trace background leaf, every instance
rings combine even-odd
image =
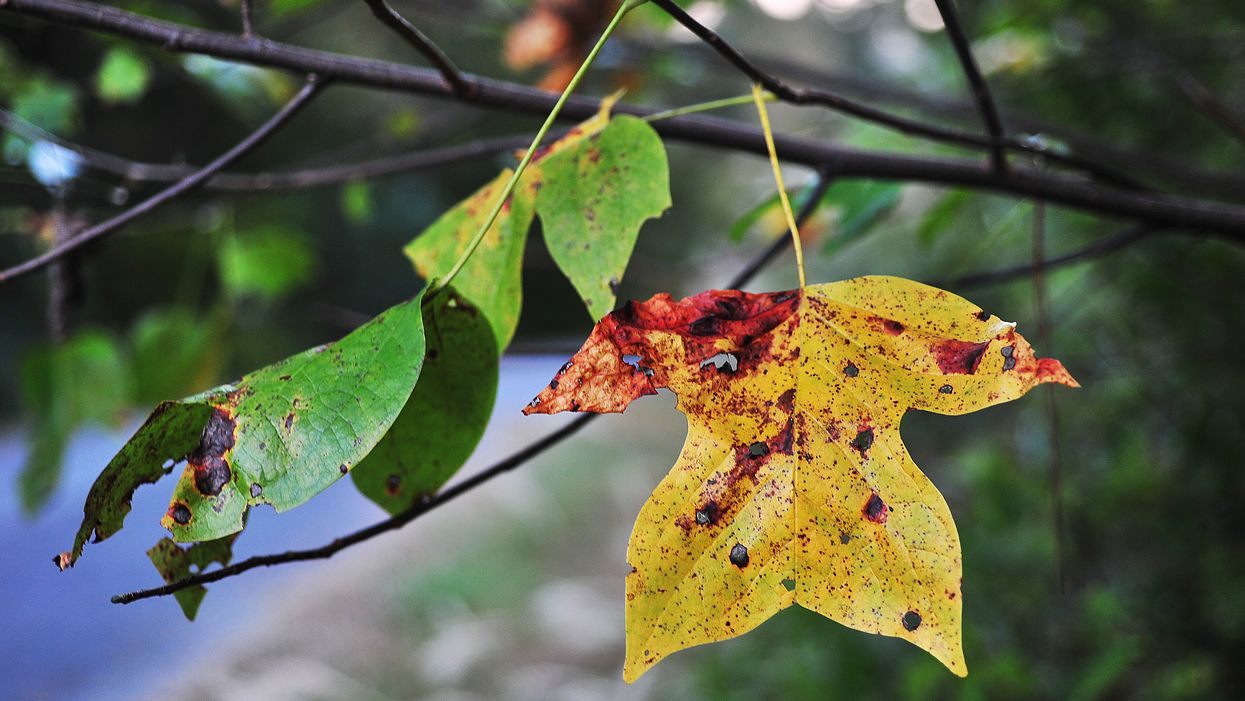
[[[37,349],[29,353],[23,365],[22,386],[24,400],[32,419],[33,442],[18,482],[23,509],[31,515],[47,502],[59,482],[65,446],[73,431],[83,423],[93,421],[112,425],[117,423],[130,393],[128,369],[117,343],[112,337],[100,332],[89,331],[78,334],[61,345]]]
[[[152,70],[150,64],[143,56],[132,50],[124,47],[114,47],[107,51],[96,75],[95,88],[96,93],[105,103],[130,103],[138,101],[145,93],[150,82]]]

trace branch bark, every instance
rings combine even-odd
[[[1057,204],[1105,215],[1124,217],[1162,227],[1180,227],[1216,232],[1236,238],[1245,238],[1245,207],[1170,195],[1122,191],[1094,185],[1075,178],[1046,175],[1030,169],[1014,168],[1005,178],[972,160],[904,155],[845,148],[820,140],[791,136],[776,136],[777,151],[783,160],[813,167],[830,166],[839,177],[860,177],[951,185],[1039,198]],[[86,27],[157,44],[174,51],[203,53],[222,58],[338,79],[345,82],[435,96],[455,97],[437,71],[307,49],[263,39],[244,40],[236,36],[192,28],[78,0],[6,0],[2,8],[58,22]],[[668,138],[765,156],[765,146],[760,130],[734,122],[705,116],[685,116],[662,121],[654,127]],[[461,102],[534,114],[547,114],[557,97],[550,93],[507,82],[476,77],[477,92],[469,98],[457,97]],[[599,106],[597,100],[571,98],[563,111],[564,118],[580,120],[593,115]],[[646,116],[655,110],[619,105],[617,112]]]
[[[145,200],[109,219],[87,229],[70,239],[53,247],[43,254],[0,272],[0,284],[43,268],[87,244],[111,234],[136,219],[204,184],[216,173],[262,144],[291,119],[317,95],[326,83],[312,74],[301,90],[276,114],[244,139],[206,166]]]
[[[454,64],[447,54],[418,29],[383,0],[364,0],[376,18],[392,29],[433,64],[440,73],[454,94],[461,96],[470,95],[474,88],[472,82],[464,76]]]
[[[997,174],[1004,175],[1008,169],[1005,150],[1002,145],[1004,136],[1004,130],[993,97],[972,53],[969,41],[961,25],[953,0],[935,0],[945,27],[972,93],[984,126],[994,145],[991,151],[992,166]]]

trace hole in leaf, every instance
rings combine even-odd
[[[724,367],[728,368],[727,372],[733,372],[737,371],[739,364],[738,357],[732,353],[721,352],[701,362],[700,367],[702,369],[709,365],[713,365],[716,370],[722,371]]]
[[[788,578],[781,581],[784,588],[788,591],[794,591],[796,584],[795,580]]]

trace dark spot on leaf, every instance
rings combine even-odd
[[[261,495],[262,491],[261,485],[257,483],[252,483],[250,487],[250,493],[252,498],[257,498]]]
[[[943,394],[949,394],[953,393],[954,389],[951,385],[945,384],[940,387],[938,391]]]
[[[183,503],[178,502],[170,508],[169,514],[173,521],[180,525],[187,525],[190,521],[192,517],[190,509]]]
[[[741,569],[745,567],[749,564],[749,557],[747,548],[743,545],[738,543],[731,548],[729,555],[730,562]]]
[[[940,369],[945,374],[971,374],[975,372],[985,351],[989,344],[988,342],[975,343],[951,339],[936,343],[931,350]]]
[[[284,374],[279,377],[279,380],[284,381],[288,381],[290,380],[292,376],[288,374]]]
[[[193,453],[186,459],[193,472],[195,489],[206,496],[217,496],[232,477],[230,465],[223,455],[234,446],[236,424],[224,410],[218,408],[213,410],[202,432],[200,442]]]
[[[922,620],[920,615],[914,611],[908,611],[903,616],[901,621],[904,628],[909,632],[916,630],[921,624]]]
[[[758,457],[766,455],[769,453],[769,447],[763,442],[754,442],[749,447],[749,454],[754,457]]]
[[[717,317],[711,316],[705,316],[691,322],[688,327],[689,333],[695,336],[712,336],[721,334],[720,321]]]
[[[391,496],[395,496],[399,493],[401,486],[401,479],[399,475],[395,474],[391,474],[386,478],[385,485],[386,493]]]
[[[889,509],[883,500],[874,492],[864,506],[863,511],[865,518],[872,522],[882,524],[887,520]]]
[[[856,377],[859,373],[858,367],[849,361],[844,369],[844,374],[848,377]]]
[[[427,360],[436,361],[439,357],[439,350],[435,348],[431,348],[426,351],[426,356]]]
[[[859,431],[855,438],[850,443],[851,447],[855,448],[863,455],[867,452],[874,442],[874,433],[872,428],[866,428]]]

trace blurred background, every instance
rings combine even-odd
[[[400,248],[444,211],[515,160],[504,152],[424,170],[309,188],[198,192],[141,220],[54,270],[0,287],[0,697],[22,699],[134,698],[731,699],[1226,699],[1245,689],[1245,469],[1240,442],[1245,420],[1245,376],[1236,344],[1244,317],[1241,248],[1206,236],[1147,236],[1107,255],[1051,271],[1041,306],[1031,274],[983,285],[964,276],[1030,263],[1037,249],[1051,257],[1112,235],[1128,225],[1019,198],[900,183],[838,181],[805,231],[810,282],[886,273],[941,283],[1010,321],[1081,380],[1082,390],[1040,389],[1023,400],[959,418],[910,413],[903,426],[910,452],[948,499],[963,541],[967,680],[957,679],[919,649],[789,609],[743,638],[675,654],[630,688],[622,684],[624,549],[635,512],[677,456],[686,424],[668,394],[638,403],[624,416],[608,416],[546,455],[406,528],[324,562],[258,571],[213,586],[193,625],[170,598],[114,607],[109,595],[160,583],[143,552],[162,532],[156,523],[171,484],[140,490],[127,528],[62,575],[48,561],[71,541],[89,484],[157,401],[198,391],[344,333],[421,286]],[[1231,0],[1019,0],[1000,4],[966,0],[959,9],[1009,130],[1055,150],[1075,149],[1160,189],[1245,203],[1245,4]],[[0,12],[0,259],[6,266],[35,254],[77,226],[102,220],[160,187],[107,168],[100,152],[152,164],[204,164],[256,127],[299,88],[298,76],[143,45]],[[683,6],[777,76],[974,132],[980,127],[933,0],[700,0]],[[781,232],[769,167],[762,159],[668,142],[674,208],[645,226],[620,294],[625,299],[719,287]],[[534,131],[540,120],[408,95],[336,85],[236,170],[259,173],[325,166]],[[392,5],[444,47],[465,71],[557,89],[613,9],[593,0],[393,0]],[[490,427],[465,476],[562,424],[562,417],[522,418],[518,412],[592,327],[577,296],[533,235],[525,258],[525,307]],[[580,91],[597,97],[627,87],[626,102],[666,108],[746,93],[748,82],[652,6],[631,13]],[[272,40],[419,65],[423,60],[353,0],[258,0],[255,30]],[[319,544],[384,516],[344,483],[283,516],[257,510],[235,557]],[[962,154],[819,109],[772,106],[777,130],[898,153]],[[232,0],[141,1],[108,3],[198,27],[238,32],[238,8]],[[788,289],[797,283],[789,254],[768,268],[750,289]],[[789,166],[788,182],[804,186],[814,174]],[[754,123],[751,108],[732,108],[721,115]]]

